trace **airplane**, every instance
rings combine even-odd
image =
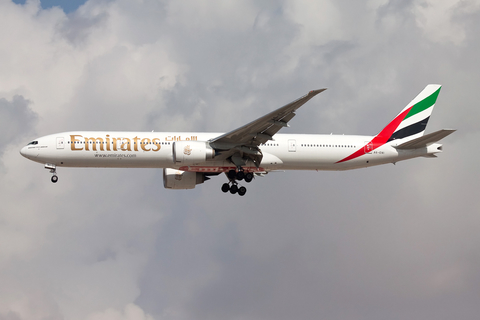
[[[442,151],[442,145],[437,142],[457,130],[445,129],[424,135],[426,127],[442,85],[430,84],[419,94],[389,123],[375,136],[356,135],[288,134],[276,133],[283,128],[288,127],[297,110],[308,101],[326,89],[314,90],[294,101],[234,130],[226,133],[182,132],[124,132],[102,131],[78,131],[58,133],[41,137],[32,141],[20,150],[21,155],[33,161],[41,163],[52,173],[51,180],[55,184],[58,180],[56,167],[159,168],[163,168],[163,184],[166,189],[192,189],[214,176],[224,173],[229,180],[220,187],[223,192],[244,196],[247,190],[245,186],[240,185],[241,181],[249,183],[257,176],[262,176],[273,171],[298,170],[347,170],[368,167],[400,161],[418,157],[434,157]]]

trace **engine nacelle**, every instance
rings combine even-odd
[[[163,177],[164,187],[170,189],[193,189],[198,184],[202,184],[205,180],[205,176],[203,173],[195,172],[189,172],[168,168],[164,168]]]
[[[194,165],[204,163],[208,159],[212,159],[215,155],[215,151],[209,146],[207,142],[201,141],[175,141],[172,146],[173,150],[173,163],[180,165]]]

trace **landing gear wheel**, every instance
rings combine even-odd
[[[242,188],[241,186],[238,190],[238,193],[240,196],[244,196],[247,190],[243,185]]]
[[[53,175],[51,178],[52,183],[56,183],[58,180],[58,176],[57,175]]]
[[[237,193],[238,189],[238,186],[236,185],[232,185],[230,188],[230,193],[233,194]]]
[[[228,170],[227,176],[230,180],[234,180],[236,177],[236,171],[234,170],[230,170],[229,172]]]
[[[252,181],[254,176],[253,177],[253,173],[249,172],[247,173],[246,173],[244,178],[245,182],[249,183],[250,182]]]
[[[236,174],[236,179],[240,181],[244,179],[245,175],[246,174],[242,171],[238,171]]]
[[[228,183],[224,183],[221,188],[221,190],[225,193],[229,191],[230,189],[230,187]]]

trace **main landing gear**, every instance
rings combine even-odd
[[[53,174],[51,178],[52,183],[56,183],[58,180],[58,176],[56,174],[56,166],[52,164],[45,164],[45,169],[49,169],[51,174]]]
[[[244,181],[248,183],[252,181],[254,177],[253,173],[249,172],[245,172],[240,168],[238,171],[234,170],[229,170],[226,174],[230,182],[222,184],[221,190],[225,193],[230,192],[232,195],[237,193],[241,196],[245,196],[247,189],[243,186],[239,186],[237,181],[246,180]]]

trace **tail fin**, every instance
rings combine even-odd
[[[386,143],[396,140],[400,140],[401,146],[405,148],[415,146],[431,143],[434,138],[439,140],[447,135],[446,133],[437,133],[430,135],[425,139],[417,140],[411,144],[406,145],[405,142],[413,140],[422,137],[431,114],[437,98],[440,91],[441,85],[430,84],[405,107],[387,126],[366,145],[347,157],[337,162],[339,163],[353,159],[372,151]]]
[[[422,136],[426,128],[430,116],[432,112],[442,85],[429,84],[420,94],[418,94],[394,119],[376,136],[387,142],[399,139],[402,139],[402,143],[409,141]]]

